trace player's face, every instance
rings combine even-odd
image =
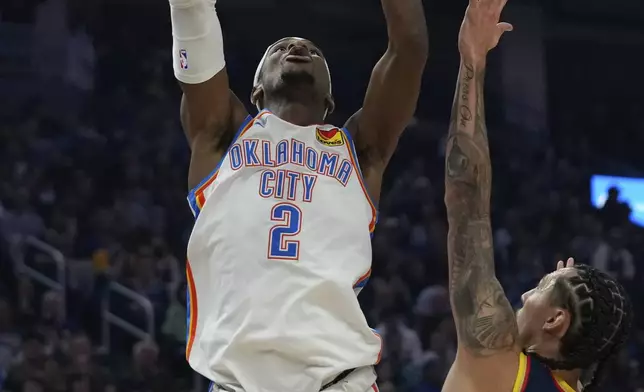
[[[539,342],[543,340],[543,335],[549,333],[553,330],[554,323],[560,323],[557,317],[570,317],[568,310],[562,308],[557,302],[555,298],[556,297],[555,288],[560,280],[565,280],[577,274],[574,268],[562,268],[543,277],[536,287],[524,293],[521,298],[523,306],[517,313],[516,318],[520,336],[520,340],[524,345],[529,346],[535,342]],[[557,334],[563,331],[557,330]]]
[[[330,90],[330,78],[324,57],[320,49],[310,41],[298,38],[286,38],[274,44],[270,49],[262,69],[262,83],[266,86],[276,86],[282,83],[298,83],[309,84],[322,94],[327,94]]]

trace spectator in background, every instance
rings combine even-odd
[[[169,306],[165,314],[165,318],[161,329],[162,333],[162,338],[160,342],[163,351],[166,353],[165,358],[167,363],[171,369],[176,369],[176,375],[191,377],[190,371],[186,372],[185,361],[187,328],[186,324],[187,314],[186,304],[187,296],[187,285],[183,282],[175,291]]]
[[[96,55],[92,37],[89,36],[87,29],[86,20],[77,8],[73,9],[70,16],[68,26],[68,38],[66,42],[66,64],[64,76],[64,82],[67,89],[67,115],[72,121],[84,108],[87,104],[87,101],[91,96],[94,86]]]
[[[21,337],[14,323],[14,319],[13,310],[9,302],[4,298],[0,297],[0,390],[2,390],[3,381],[13,360],[19,351],[21,343]]]
[[[170,374],[164,372],[159,363],[159,348],[153,341],[141,341],[134,345],[132,353],[133,363],[133,372],[129,374],[122,384],[127,386],[127,390],[133,392],[165,392],[173,390],[173,382]]]
[[[449,298],[447,290],[445,286],[437,284],[426,287],[421,291],[416,300],[414,308],[415,314],[422,317],[434,317],[438,315],[443,315],[449,311]]]
[[[64,370],[60,364],[55,359],[50,357],[46,361],[43,374],[43,382],[47,387],[47,392],[67,392],[66,374]]]
[[[632,253],[625,247],[622,229],[612,228],[609,233],[607,242],[601,242],[597,247],[591,259],[591,265],[611,275],[625,284],[630,283],[635,277],[636,272],[635,265]]]
[[[66,43],[69,35],[67,25],[67,0],[46,0],[37,5],[35,21],[33,28],[32,63],[34,75],[39,81],[41,97],[46,97],[45,101],[47,109],[59,108],[60,104],[56,102],[61,96],[63,88],[62,82],[66,64]]]
[[[37,5],[35,15],[35,22],[33,26],[33,63],[36,76],[40,76],[43,80],[60,79],[64,71],[65,63],[65,47],[67,35],[67,17],[68,13],[67,4],[67,0],[44,0]]]
[[[397,392],[396,384],[398,380],[397,379],[395,369],[396,364],[389,360],[385,359],[380,362],[377,368],[378,380],[378,387],[380,392]]]
[[[153,265],[156,269],[156,273],[160,280],[165,284],[167,293],[171,296],[173,296],[183,279],[181,270],[177,259],[171,252],[164,240],[160,237],[154,237],[151,242],[153,253],[156,260]]]
[[[42,382],[35,380],[26,380],[19,389],[15,389],[15,391],[28,392],[44,392],[46,391]]]
[[[416,332],[406,325],[403,314],[392,309],[386,312],[382,317],[381,323],[377,325],[376,329],[382,337],[384,344],[382,355],[383,358],[391,359],[393,362],[404,364],[416,362],[422,357],[422,347],[421,342]]]
[[[20,326],[26,327],[35,324],[36,319],[35,294],[35,290],[32,282],[24,276],[18,276],[17,291],[17,309],[20,315]]]
[[[159,311],[167,304],[168,294],[162,280],[156,265],[156,261],[153,248],[148,245],[140,245],[136,251],[127,261],[127,269],[128,275],[126,279],[127,285],[138,293],[146,297],[152,302],[159,314],[163,313]]]
[[[613,186],[608,189],[608,197],[604,205],[599,212],[604,224],[607,228],[611,228],[615,226],[620,226],[627,222],[630,216],[631,209],[628,203],[619,200],[620,192],[619,188]]]
[[[431,336],[429,348],[426,353],[429,357],[436,356],[439,360],[436,365],[442,372],[443,377],[446,376],[456,356],[456,330],[451,315],[447,315],[437,326]]]
[[[413,390],[413,392],[441,392],[444,376],[444,367],[441,366],[439,358],[435,357],[427,358],[422,365],[422,379],[418,385]]]
[[[54,208],[50,217],[50,223],[44,237],[45,241],[67,255],[72,255],[78,230],[78,226],[76,217],[67,215],[59,208]]]
[[[69,334],[67,327],[67,321],[65,313],[63,297],[58,291],[49,291],[42,297],[40,316],[37,327],[38,332],[42,335],[45,340],[45,351],[48,356],[63,350],[61,346],[63,341]]]
[[[96,57],[92,39],[88,34],[86,25],[81,16],[76,11],[69,22],[69,30],[70,36],[67,42],[67,62],[65,77],[66,83],[78,91],[80,99],[86,99],[93,89],[94,85],[94,70]]]
[[[32,381],[44,382],[45,366],[47,359],[44,346],[44,338],[38,334],[33,332],[24,336],[23,344],[20,352],[15,358],[14,364],[9,370],[6,382],[7,389],[12,389],[16,390],[25,383]]]
[[[70,379],[70,392],[90,392],[94,391],[95,386],[91,384],[93,384],[91,379],[87,376],[75,376]]]
[[[67,370],[71,375],[82,376],[100,375],[100,368],[95,360],[92,346],[88,336],[83,333],[80,333],[73,336],[69,336],[66,340],[66,348],[65,352],[66,356],[66,366]]]
[[[185,321],[187,318],[186,299],[187,287],[184,282],[178,289],[174,291],[174,294],[165,315],[165,319],[162,327],[162,331],[165,337],[174,345],[179,345],[178,349],[183,356],[184,352],[186,332],[187,325]]]
[[[574,254],[576,260],[583,263],[592,264],[592,257],[598,252],[604,252],[604,248],[608,246],[603,237],[603,224],[592,214],[586,214],[580,218],[581,222],[577,226],[576,235],[570,243],[570,254]]]
[[[3,213],[2,224],[4,225],[3,232],[11,232],[16,235],[40,237],[45,232],[45,226],[43,220],[35,210],[30,200],[30,194],[27,189],[21,187],[13,196],[12,205],[12,209]]]

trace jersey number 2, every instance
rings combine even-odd
[[[270,229],[268,239],[268,259],[279,260],[298,260],[299,256],[300,240],[289,239],[300,233],[302,220],[302,212],[296,205],[289,203],[279,203],[274,206],[271,211],[271,220],[277,223]]]

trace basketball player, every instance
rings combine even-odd
[[[502,34],[512,29],[511,25],[498,21],[506,0],[470,0],[459,36],[461,63],[447,144],[445,196],[449,225],[448,244],[451,305],[457,329],[458,343],[457,357],[442,389],[446,392],[550,392],[596,391],[605,364],[619,350],[629,331],[632,318],[630,303],[622,286],[609,276],[588,266],[559,263],[557,270],[543,278],[537,287],[522,296],[523,308],[515,315],[495,275],[490,218],[491,169],[483,102],[483,86],[487,52],[496,46]],[[579,382],[582,370],[590,370],[592,380],[584,386]]]
[[[281,39],[268,47],[257,69],[250,100],[260,111],[252,118],[229,88],[220,26],[213,0],[170,0],[173,37],[174,72],[183,89],[182,120],[192,152],[189,174],[189,201],[196,218],[188,247],[189,327],[186,356],[193,369],[213,381],[212,390],[261,392],[377,391],[373,365],[379,361],[382,341],[369,327],[355,297],[370,276],[371,256],[370,236],[376,223],[376,211],[383,172],[414,112],[428,49],[426,25],[421,0],[381,0],[389,35],[389,46],[373,71],[362,108],[341,128],[324,124],[325,118],[334,108],[329,69],[321,50],[309,40],[293,37]]]

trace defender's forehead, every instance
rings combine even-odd
[[[544,276],[539,283],[540,288],[545,286],[550,287],[557,281],[563,279],[568,279],[574,276],[577,276],[578,274],[577,270],[573,267],[566,267],[552,272]]]

